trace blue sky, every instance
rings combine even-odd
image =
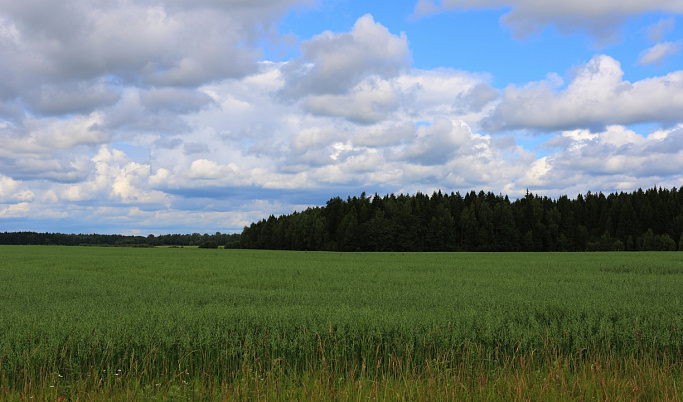
[[[325,203],[330,197],[380,193],[486,190],[518,197],[528,190],[553,197],[591,192],[631,191],[654,186],[681,187],[683,180],[683,3],[677,0],[646,0],[635,2],[600,0],[542,3],[537,0],[402,0],[388,3],[347,0],[192,0],[94,1],[0,0],[0,193],[0,231],[87,232],[137,234],[238,232],[252,221]]]

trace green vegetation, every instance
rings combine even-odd
[[[0,257],[0,400],[116,399],[173,398],[206,399],[356,399],[370,397],[417,400],[461,398],[492,399],[526,398],[531,399],[652,399],[681,398],[683,387],[683,266],[678,253],[323,253],[183,248],[2,247]]]
[[[239,240],[240,234],[225,234],[218,232],[214,234],[168,234],[156,236],[151,234],[145,237],[141,236],[113,234],[109,235],[101,234],[74,234],[52,233],[20,232],[0,232],[0,245],[36,245],[97,246],[134,247],[179,246],[198,246],[205,243],[213,242],[220,245],[234,246]]]
[[[205,248],[212,249],[216,249],[218,248],[218,244],[214,241],[207,241],[198,246],[198,248]]]
[[[338,197],[329,200],[325,207],[310,208],[302,212],[264,219],[245,228],[240,237],[238,245],[243,248],[295,250],[358,251],[648,251],[668,251],[683,250],[683,193],[675,188],[670,190],[653,188],[629,193],[610,194],[594,193],[580,194],[572,201],[565,195],[556,200],[528,193],[523,197],[512,202],[505,196],[473,191],[462,196],[458,193],[444,194],[436,192],[429,196],[424,194],[373,196],[350,197],[345,201]]]

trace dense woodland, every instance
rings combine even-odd
[[[463,196],[459,193],[444,194],[440,192],[432,194],[370,196],[350,197],[345,200],[338,197],[328,201],[326,205],[278,217],[272,216],[244,228],[239,243],[231,244],[244,248],[299,250],[362,251],[607,251],[630,250],[683,250],[683,191],[653,188],[645,191],[640,189],[632,193],[608,194],[589,192],[574,199],[564,196],[554,199],[527,193],[525,197],[512,201],[506,196],[473,191]]]
[[[436,192],[431,194],[368,196],[364,193],[359,197],[333,198],[324,206],[277,217],[271,216],[244,228],[242,234],[174,234],[141,236],[20,232],[0,232],[0,245],[85,245],[142,247],[149,246],[199,246],[209,244],[234,248],[346,251],[588,251],[683,250],[683,190],[653,188],[630,193],[608,194],[589,192],[574,199],[564,196],[554,199],[527,193],[525,197],[512,201],[506,196],[474,191],[465,194]]]
[[[0,244],[5,245],[66,245],[71,246],[82,245],[143,247],[166,246],[198,246],[212,242],[218,245],[224,245],[239,240],[239,234],[223,234],[219,232],[211,235],[195,233],[191,234],[176,234],[140,236],[91,234],[71,234],[24,232],[5,232],[0,234]]]

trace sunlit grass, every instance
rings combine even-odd
[[[677,253],[541,254],[355,254],[183,249],[125,249],[45,247],[0,247],[0,399],[5,400],[112,400],[135,400],[155,397],[188,399],[353,400],[369,398],[414,400],[463,399],[680,399],[683,378],[681,372],[683,266]]]

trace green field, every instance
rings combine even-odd
[[[132,249],[128,248],[0,246],[0,400],[37,398],[45,400],[170,399],[363,399],[371,396],[388,399],[611,398],[679,398],[683,396],[683,253],[321,253],[179,248]]]

